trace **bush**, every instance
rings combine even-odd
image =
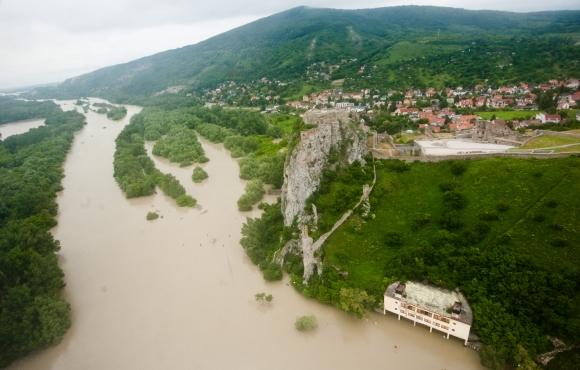
[[[456,186],[454,183],[447,181],[440,184],[439,187],[441,191],[445,192],[454,190]]]
[[[556,222],[553,222],[548,225],[548,226],[551,230],[556,231],[560,231],[564,229],[564,227]]]
[[[480,219],[484,221],[495,221],[499,219],[499,216],[494,212],[483,212],[479,214],[479,219]]]
[[[486,345],[482,347],[479,353],[480,354],[481,364],[485,367],[492,370],[503,370],[505,365],[506,359],[504,354],[494,348],[493,346]]]
[[[388,246],[399,246],[403,245],[403,238],[401,233],[395,232],[387,232],[385,238],[385,244]]]
[[[566,239],[560,238],[556,238],[550,243],[555,247],[563,247],[567,246],[568,242]]]
[[[444,198],[443,196],[444,202],[446,207],[453,210],[458,210],[463,209],[466,205],[467,201],[464,195],[455,191],[448,191],[444,193]]]
[[[508,204],[504,202],[499,202],[496,207],[496,209],[500,212],[506,212],[510,208]]]
[[[441,227],[448,230],[455,229],[459,228],[463,226],[463,222],[460,220],[460,216],[458,212],[451,210],[453,211],[446,212],[442,215],[439,221]]]
[[[195,207],[196,203],[197,205],[197,200],[188,195],[180,195],[176,200],[177,205],[181,207]]]
[[[267,266],[263,271],[263,275],[265,280],[270,281],[281,280],[283,276],[281,268],[281,266],[273,262],[267,265]]]
[[[452,161],[451,166],[451,171],[453,175],[459,176],[463,174],[466,170],[467,169],[465,164],[464,162],[456,161]]]
[[[550,199],[545,201],[545,206],[549,207],[550,208],[555,208],[558,204],[558,202],[552,199]]]
[[[239,211],[251,211],[254,204],[261,200],[265,193],[265,191],[263,188],[263,183],[259,178],[248,183],[245,188],[245,192],[240,198],[237,203]]]
[[[538,222],[544,222],[545,220],[545,216],[541,214],[535,214],[532,218],[533,221]]]
[[[159,215],[155,212],[148,212],[147,216],[146,217],[146,218],[148,221],[153,220],[159,218]]]
[[[414,232],[418,230],[423,226],[430,222],[431,216],[431,215],[426,213],[421,216],[415,219],[411,222],[411,228]]]
[[[300,330],[301,331],[309,331],[317,328],[318,326],[317,320],[315,316],[313,315],[311,316],[305,316],[297,317],[295,324],[296,329]]]
[[[194,183],[200,183],[204,180],[208,178],[208,173],[201,168],[202,167],[196,166],[193,171],[192,175],[192,179]]]

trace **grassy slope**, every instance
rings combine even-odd
[[[545,148],[565,145],[572,144],[580,144],[580,139],[578,138],[567,137],[549,136],[538,136],[540,137],[530,139],[527,143],[520,148],[523,149],[528,149]]]
[[[442,194],[438,184],[452,179],[457,184],[458,190],[467,197],[467,206],[460,214],[466,230],[479,220],[479,214],[483,212],[496,212],[497,203],[503,202],[510,205],[510,210],[499,214],[500,220],[488,222],[491,232],[475,247],[484,248],[504,233],[511,235],[513,248],[529,255],[540,263],[554,270],[560,270],[580,264],[580,199],[576,196],[580,190],[580,160],[576,158],[545,160],[525,160],[496,158],[469,161],[466,173],[455,179],[449,172],[447,163],[412,163],[410,171],[399,173],[378,169],[378,182],[370,198],[377,198],[372,204],[371,213],[376,216],[363,221],[359,216],[354,216],[330,237],[325,248],[327,262],[349,272],[349,280],[359,287],[375,286],[386,276],[390,276],[388,261],[396,255],[399,249],[418,245],[424,240],[428,240],[439,228],[436,221],[443,209]],[[402,247],[386,247],[385,242],[387,232],[397,232],[403,236]],[[411,230],[411,222],[425,214],[431,215],[431,222],[416,231]],[[566,247],[553,247],[549,244],[557,237],[569,241]],[[532,216],[540,213],[546,217],[544,222],[532,222]],[[562,226],[563,230],[556,232],[548,228],[553,221]],[[546,207],[543,202],[548,199],[554,199],[558,204],[553,208]]]
[[[541,111],[494,111],[492,112],[478,112],[476,113],[484,119],[489,119],[494,115],[498,118],[505,120],[509,120],[514,119],[521,118],[536,117],[534,116]]]

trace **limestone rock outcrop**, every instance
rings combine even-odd
[[[328,157],[332,149],[340,156],[339,160],[350,164],[356,160],[364,162],[363,157],[367,152],[365,135],[355,122],[351,122],[347,112],[340,110],[333,110],[323,111],[318,110],[305,113],[303,118],[305,123],[318,126],[301,133],[301,140],[286,160],[284,175],[284,183],[282,189],[282,210],[285,225],[290,226],[297,215],[299,224],[302,224],[303,211],[306,205],[307,198],[319,187],[322,171],[328,164]]]

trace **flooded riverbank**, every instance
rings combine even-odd
[[[32,119],[26,120],[13,122],[0,125],[0,138],[5,139],[10,136],[24,133],[29,131],[30,129],[39,127],[44,125],[45,119]]]
[[[127,200],[113,178],[114,140],[132,115],[141,111],[139,107],[127,106],[128,114],[123,121],[115,122],[93,112],[86,113],[88,125],[77,134],[65,164],[64,191],[58,195],[59,225],[51,232],[61,241],[60,264],[66,275],[65,299],[72,304],[72,327],[60,345],[34,354],[13,364],[10,369],[310,369],[390,368],[395,369],[481,369],[477,352],[463,346],[460,340],[444,338],[443,333],[431,332],[424,326],[413,327],[411,322],[373,313],[367,321],[354,319],[335,309],[301,295],[288,285],[288,278],[274,283],[265,282],[259,270],[246,256],[239,243],[241,227],[247,216],[256,217],[260,211],[238,212],[236,202],[244,190],[245,181],[239,179],[237,163],[222,146],[201,140],[209,162],[201,165],[210,177],[199,185],[191,181],[192,166],[185,168],[154,156],[157,167],[163,172],[175,175],[201,206],[201,210],[179,207],[160,191],[153,196]],[[311,333],[298,332],[293,325],[296,315],[316,315],[320,327]],[[264,292],[275,296],[272,304],[255,303],[254,294]],[[146,222],[146,212],[156,210],[163,218]],[[62,108],[76,109],[70,102]],[[274,195],[266,201],[275,202]]]

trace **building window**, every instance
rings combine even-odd
[[[450,328],[446,326],[441,326],[443,329],[447,330]]]
[[[395,310],[398,310],[396,307]]]
[[[455,331],[455,329],[452,329],[452,331]]]
[[[456,325],[455,321],[453,324],[454,325]]]

